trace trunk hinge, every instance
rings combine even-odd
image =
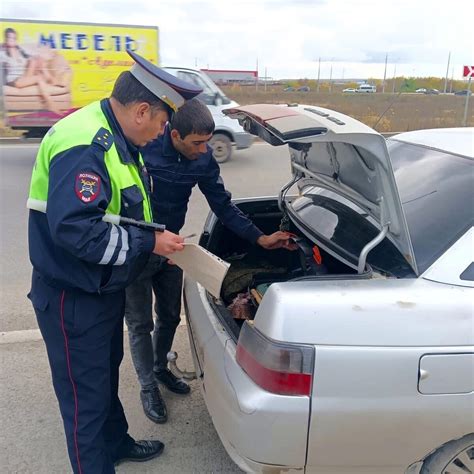
[[[288,183],[284,185],[280,191],[278,198],[278,206],[282,214],[281,222],[278,230],[286,232],[290,230],[290,219],[288,215],[285,203],[285,198],[287,191],[301,178],[294,176]]]
[[[285,201],[285,197],[289,189],[295,184],[302,178],[304,177],[304,173],[301,173],[301,168],[299,173],[294,173],[292,179],[286,184],[281,188],[278,198],[278,206],[283,214],[282,222],[281,227],[289,226],[290,221],[286,211]],[[310,144],[303,144],[300,150],[302,151],[302,161],[305,162],[310,148]],[[293,153],[291,153],[291,165],[294,170],[293,164],[296,160],[296,155]],[[280,228],[280,230],[288,230],[286,229]]]
[[[378,245],[384,239],[388,232],[390,222],[385,223],[385,210],[382,196],[378,201],[380,208],[382,228],[379,234],[371,241],[366,244],[362,250],[358,260],[358,274],[362,274],[364,272],[366,263],[367,257],[370,251]]]

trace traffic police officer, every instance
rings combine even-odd
[[[114,464],[124,460],[144,461],[160,455],[164,446],[160,441],[136,441],[128,435],[128,425],[118,394],[119,366],[123,356],[123,318],[126,287],[142,269],[151,254],[167,254],[183,249],[182,238],[168,231],[160,233],[136,227],[111,224],[102,219],[106,215],[115,215],[152,222],[153,218],[149,198],[149,184],[144,163],[137,149],[161,134],[171,112],[202,91],[166,73],[135,53],[129,53],[135,61],[132,69],[121,74],[115,84],[111,97],[88,105],[56,123],[42,141],[33,171],[29,197],[29,253],[33,265],[32,286],[29,293],[46,346],[55,390],[64,424],[70,461],[75,473],[114,473]]]

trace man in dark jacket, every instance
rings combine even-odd
[[[268,249],[291,247],[288,234],[280,231],[266,236],[232,203],[230,194],[225,189],[218,165],[208,144],[215,126],[212,116],[207,107],[197,99],[191,99],[179,109],[165,129],[164,135],[159,137],[141,150],[153,182],[152,203],[154,216],[172,232],[179,233],[185,221],[188,203],[193,187],[197,184],[205,196],[212,210],[223,223],[240,237]],[[189,394],[190,387],[171,373],[167,367],[167,354],[171,348],[176,329],[180,321],[182,278],[182,272],[179,267],[169,264],[166,258],[153,256],[140,276],[128,287],[125,317],[128,327],[132,358],[141,387],[141,399],[146,416],[156,423],[164,423],[167,419],[167,411],[158,386],[159,381],[174,393]],[[156,298],[155,310],[157,319],[153,323],[152,304],[152,292]]]

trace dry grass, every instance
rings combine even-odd
[[[461,127],[464,114],[465,97],[450,95],[396,94],[344,94],[340,92],[283,92],[282,87],[268,87],[266,94],[260,85],[257,92],[254,86],[222,87],[227,95],[242,105],[257,103],[299,103],[319,106],[335,110],[353,117],[368,125],[373,127],[383,112],[388,109],[377,126],[377,130],[381,132],[397,132],[431,128],[454,127]],[[474,98],[470,97],[467,125],[474,126]]]
[[[429,128],[456,127],[462,126],[464,112],[465,96],[443,95],[404,94],[398,95],[377,93],[373,94],[344,94],[340,91],[328,92],[283,92],[283,86],[268,87],[266,93],[261,85],[257,92],[254,86],[232,86],[222,88],[227,95],[242,105],[257,103],[300,103],[319,106],[335,110],[353,117],[372,127],[374,126],[383,112],[388,109],[378,124],[377,130],[381,132],[397,132]],[[0,137],[11,137],[20,136],[22,132],[12,130],[5,126],[0,116]],[[474,97],[470,98],[467,125],[474,126]]]

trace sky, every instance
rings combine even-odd
[[[258,62],[259,75],[276,79],[293,78],[317,79],[319,70],[321,79],[334,78],[378,78],[400,76],[424,77],[428,76],[445,77],[450,54],[449,78],[461,79],[463,65],[474,65],[474,41],[472,17],[469,0],[458,0],[452,4],[446,0],[162,0],[40,0],[20,1],[2,0],[0,4],[0,16],[4,18],[127,24],[159,26],[161,65],[222,69],[255,70]],[[385,59],[387,55],[387,67],[385,73]]]

